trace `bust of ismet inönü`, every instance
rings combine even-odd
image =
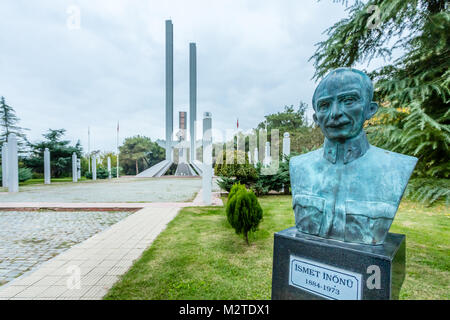
[[[353,243],[376,245],[383,244],[396,213],[408,181],[417,162],[417,158],[396,153],[378,148],[369,144],[363,128],[364,122],[374,116],[378,109],[378,104],[373,101],[373,86],[369,77],[361,71],[350,68],[339,68],[330,72],[318,85],[313,96],[314,120],[324,133],[325,139],[323,148],[292,158],[290,162],[290,174],[296,227],[300,232],[320,237]]]

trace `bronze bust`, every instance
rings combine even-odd
[[[383,244],[396,213],[401,199],[417,161],[417,158],[381,149],[369,144],[363,128],[364,122],[374,116],[378,109],[377,103],[373,101],[373,86],[369,77],[361,71],[350,68],[338,68],[329,73],[318,85],[313,95],[314,121],[321,129],[325,136],[323,148],[292,158],[290,162],[290,174],[296,227],[300,232],[324,238],[354,243],[374,245]]]

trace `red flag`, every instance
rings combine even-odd
[[[237,117],[237,130],[239,127],[239,121]]]

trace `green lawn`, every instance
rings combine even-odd
[[[258,231],[250,237],[251,243],[249,248],[242,237],[235,234],[227,222],[224,208],[185,208],[180,213],[159,236],[152,245],[135,264],[110,291],[104,299],[270,299],[273,243],[273,233],[292,226],[294,222],[290,196],[267,196],[259,199],[264,211],[264,219]],[[407,274],[401,292],[401,299],[450,299],[450,209],[444,205],[436,205],[430,208],[408,201],[403,201],[391,231],[407,234]]]
[[[23,186],[38,184],[44,184],[44,179],[42,178],[40,179],[30,179],[24,182],[22,182],[18,185]],[[51,181],[52,183],[69,182],[73,182],[73,181],[72,177],[67,177],[63,178],[52,178]],[[84,177],[80,177],[82,178],[77,180],[79,181],[83,181],[88,180]]]

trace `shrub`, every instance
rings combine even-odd
[[[251,191],[247,191],[244,185],[236,184],[231,188],[226,208],[227,217],[228,221],[237,234],[243,234],[247,244],[249,246],[248,233],[251,232],[255,232],[263,216],[263,212],[255,194]]]
[[[232,177],[234,182],[238,182],[247,185],[248,187],[256,181],[258,174],[256,170],[253,165],[248,163],[248,155],[239,151],[236,150],[232,151],[222,152],[222,164],[216,164],[214,168],[215,175],[219,176],[223,179],[228,177],[228,183]],[[246,162],[243,164],[238,164],[237,160],[239,154]],[[231,157],[233,157],[234,163],[230,164],[226,163],[226,159]],[[231,186],[227,185],[228,189],[224,188],[225,190],[229,191],[230,187]]]
[[[29,168],[19,168],[18,172],[19,174],[19,182],[24,182],[30,179],[31,179],[33,174],[31,169]]]
[[[25,168],[19,168],[18,172],[19,178],[19,182],[24,182],[32,178],[33,174],[31,169],[29,168],[23,167]],[[2,171],[0,167],[0,182],[2,179]]]
[[[108,172],[107,167],[101,165],[97,167],[96,172],[97,179],[108,179]],[[117,172],[116,168],[111,168],[111,174],[112,178],[116,178],[117,176]],[[87,172],[86,171],[85,176],[87,179],[92,179],[92,172]],[[119,168],[120,173],[122,172],[121,168]]]
[[[231,189],[236,182],[236,180],[235,178],[225,177],[221,176],[217,181],[217,185],[223,190],[230,192]]]

